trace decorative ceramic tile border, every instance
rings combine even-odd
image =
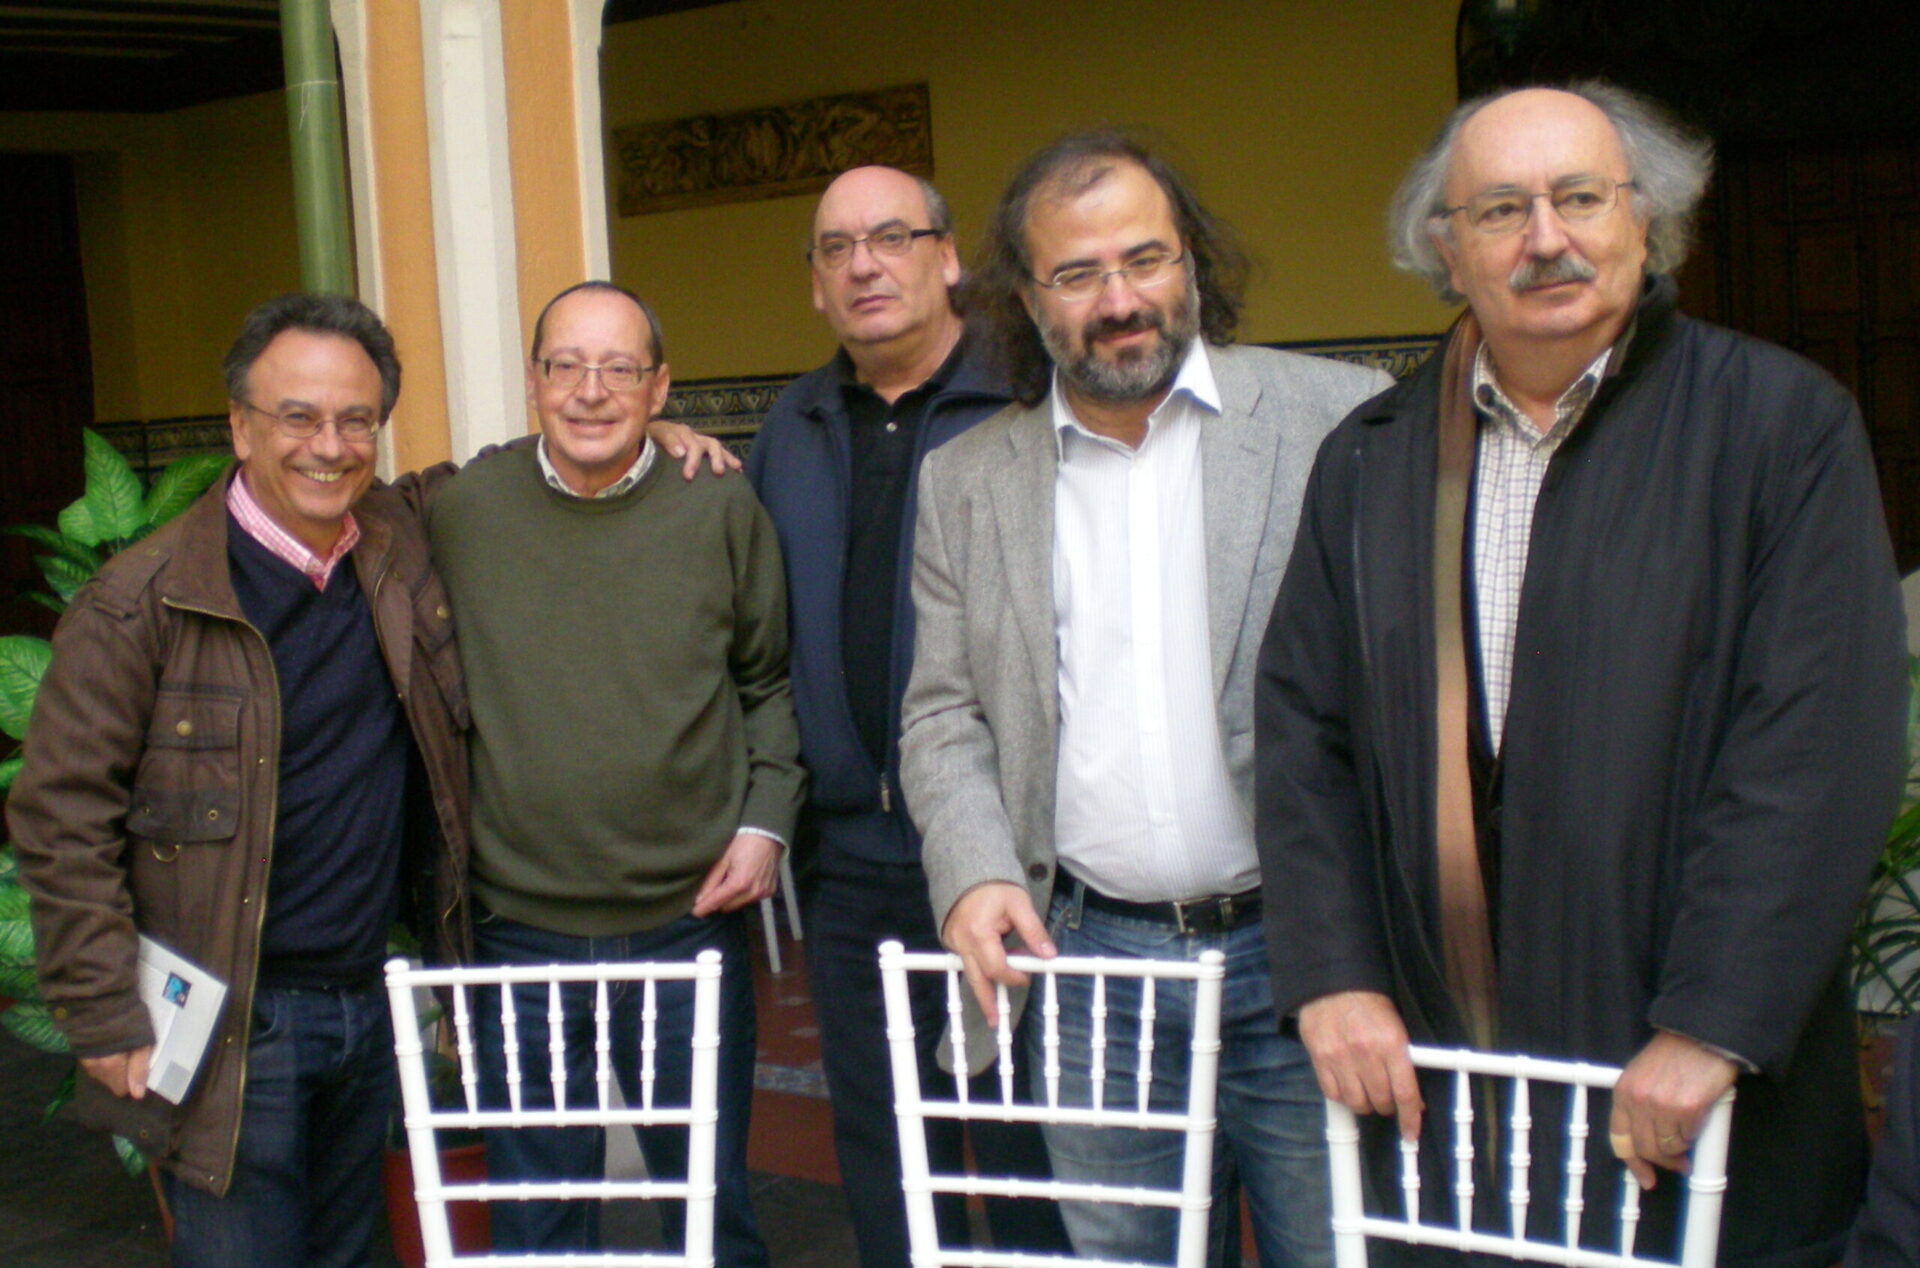
[[[723,439],[730,449],[744,456],[761,421],[781,391],[797,374],[730,378],[716,378],[676,382],[665,412],[666,416]],[[1265,345],[1376,367],[1400,378],[1411,372],[1436,345],[1439,335],[1406,335],[1350,339],[1303,341]]]
[[[676,381],[665,410],[665,416],[720,438],[743,458],[761,422],[782,390],[798,375],[784,374]],[[226,415],[206,415],[152,420],[129,420],[95,424],[95,429],[116,446],[145,477],[186,454],[225,451],[231,446]],[[1381,368],[1400,379],[1410,373],[1436,345],[1438,335],[1393,336],[1275,343],[1270,346]]]
[[[143,478],[148,478],[178,458],[194,454],[231,452],[231,438],[228,417],[225,413],[214,415],[187,416],[149,420],[119,420],[94,424],[93,429],[114,446]]]
[[[1406,377],[1423,361],[1436,345],[1440,337],[1437,333],[1350,339],[1319,340],[1271,343],[1265,346],[1312,354],[1382,369],[1397,379]]]

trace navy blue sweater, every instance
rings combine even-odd
[[[914,453],[895,568],[893,635],[888,691],[892,719],[884,769],[876,769],[856,727],[844,677],[842,609],[849,536],[851,471],[849,427],[840,388],[855,375],[846,353],[791,383],[770,409],[746,461],[746,473],[775,525],[787,575],[791,632],[791,678],[804,762],[810,773],[806,819],[817,834],[819,849],[873,862],[918,862],[920,843],[897,786],[899,707],[911,669],[915,627],[910,585],[919,469],[927,453],[1003,408],[1012,399],[1006,379],[970,341],[945,385],[927,406]]]
[[[306,987],[375,981],[385,956],[387,933],[397,914],[409,746],[405,719],[378,645],[370,608],[351,565],[342,561],[323,592],[229,518],[229,548],[233,588],[250,623],[265,637],[275,665],[280,699],[281,733],[274,840],[258,978],[265,985]]]

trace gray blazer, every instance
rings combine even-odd
[[[1058,690],[1052,576],[1057,449],[1047,400],[1034,408],[1013,405],[932,453],[921,470],[913,579],[917,626],[914,667],[903,705],[900,781],[920,832],[934,911],[941,922],[961,895],[986,881],[1025,884],[1043,917],[1053,883]],[[1237,794],[1252,815],[1253,679],[1258,651],[1294,540],[1304,487],[1321,439],[1354,407],[1392,384],[1387,374],[1326,359],[1253,347],[1208,348],[1223,404],[1222,416],[1204,422],[1201,439],[1213,681],[1225,757]]]

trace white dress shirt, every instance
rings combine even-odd
[[[1195,340],[1167,397],[1148,419],[1146,437],[1137,451],[1086,430],[1073,416],[1056,376],[1051,398],[1058,451],[1053,576],[1059,703],[1055,845],[1060,862],[1095,889],[1118,898],[1149,903],[1245,892],[1260,883],[1249,814],[1236,797],[1223,755],[1211,668],[1200,430],[1222,407],[1203,340]]]

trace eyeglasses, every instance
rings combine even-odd
[[[657,365],[643,366],[627,361],[618,361],[602,364],[587,363],[573,357],[551,357],[534,361],[547,381],[559,389],[572,391],[582,383],[589,372],[598,372],[603,387],[610,392],[622,393],[638,390],[646,374],[658,369]]]
[[[1067,302],[1078,302],[1090,299],[1104,290],[1109,277],[1121,276],[1135,289],[1147,289],[1161,285],[1174,276],[1185,257],[1183,253],[1154,250],[1136,256],[1118,269],[1104,270],[1092,265],[1068,267],[1057,271],[1050,280],[1033,278],[1036,283],[1054,292]]]
[[[808,259],[828,269],[840,269],[850,261],[856,247],[864,243],[874,255],[893,257],[905,256],[919,238],[944,236],[945,231],[933,228],[911,229],[904,226],[888,226],[857,238],[837,234],[824,236],[807,250]]]
[[[317,435],[327,423],[331,422],[340,438],[348,443],[364,443],[373,439],[383,425],[383,420],[370,413],[358,411],[329,417],[298,408],[279,413],[260,408],[244,400],[236,400],[242,408],[273,420],[280,432],[292,439],[309,439]]]
[[[1511,188],[1494,190],[1474,196],[1458,206],[1440,209],[1434,219],[1443,219],[1464,211],[1468,224],[1482,234],[1499,235],[1516,232],[1530,220],[1537,199],[1544,198],[1549,200],[1556,214],[1566,222],[1578,222],[1595,219],[1609,212],[1617,203],[1619,190],[1638,187],[1635,181],[1612,181],[1604,178],[1584,177],[1565,181],[1546,191],[1531,193]]]

